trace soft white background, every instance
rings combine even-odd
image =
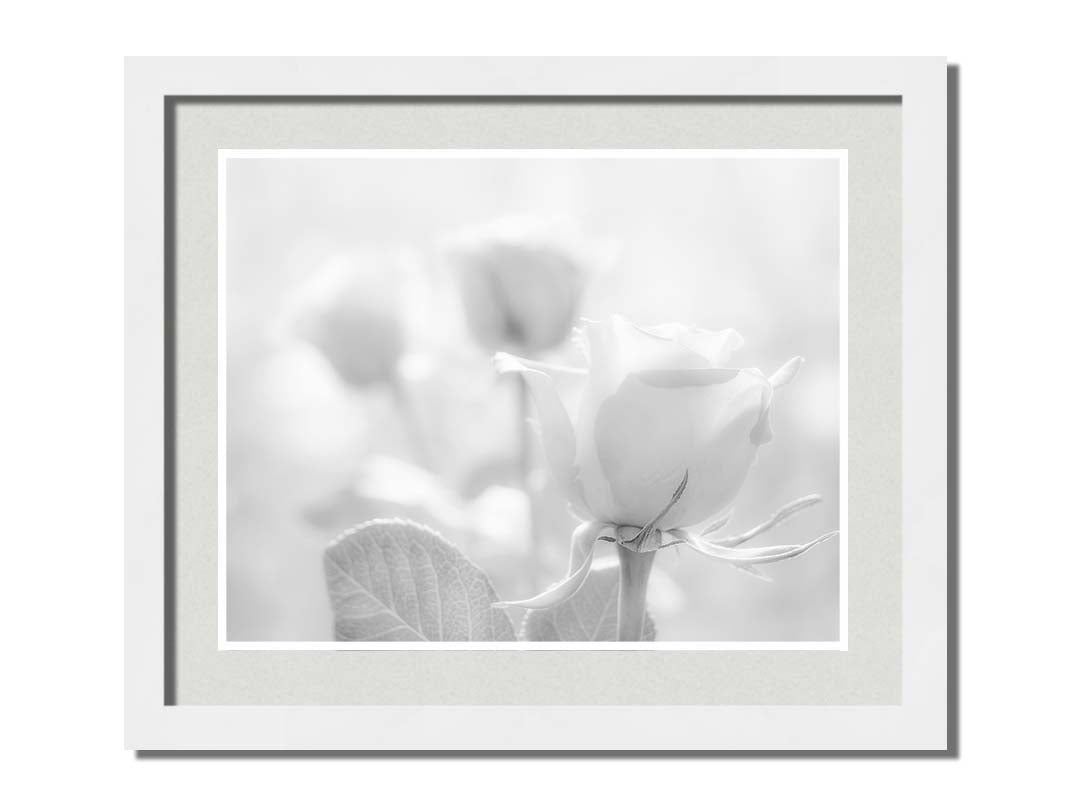
[[[211,3],[189,0],[180,6],[143,3],[20,4],[5,11],[0,76],[4,96],[0,324],[4,368],[0,406],[2,572],[4,785],[14,797],[49,797],[95,790],[114,797],[316,797],[341,793],[367,796],[646,797],[672,786],[712,797],[879,798],[1049,794],[1062,782],[1064,695],[1063,570],[1067,555],[1062,506],[1067,419],[1059,408],[1065,393],[1063,346],[1065,180],[1062,31],[1048,4],[1020,0],[1010,6],[931,2],[859,3],[589,3],[543,0],[535,6],[484,2],[412,3]],[[447,760],[416,764],[395,760],[259,760],[137,761],[122,749],[122,54],[283,54],[710,54],[946,54],[962,67],[962,509],[962,754],[959,760]]]
[[[736,501],[730,530],[745,530],[793,499],[816,492],[825,502],[763,538],[766,545],[803,541],[839,527],[839,377],[840,165],[835,158],[786,158],[586,158],[516,159],[246,158],[230,160],[227,170],[226,634],[231,641],[329,641],[334,625],[322,569],[322,550],[342,529],[373,517],[406,515],[438,530],[487,573],[502,598],[527,596],[531,578],[524,506],[497,508],[492,521],[477,526],[454,521],[396,478],[396,470],[414,470],[435,494],[459,493],[453,508],[468,508],[511,484],[516,450],[515,384],[495,376],[488,354],[470,335],[450,266],[440,257],[441,240],[469,226],[513,214],[561,219],[583,235],[592,274],[578,308],[578,316],[599,320],[617,312],[644,325],[672,319],[713,330],[733,326],[743,334],[746,344],[730,363],[772,370],[799,353],[805,360],[802,376],[779,394],[773,413],[774,441],[762,450]],[[833,541],[790,563],[767,568],[773,583],[757,583],[740,571],[677,551],[658,557],[648,593],[659,641],[838,641],[840,618],[838,543]],[[387,388],[345,386],[318,350],[279,329],[280,320],[324,263],[354,262],[376,300],[407,332],[404,390],[422,429],[420,453]],[[554,483],[531,500],[542,544],[541,586],[566,573],[571,519]],[[576,363],[575,347],[568,341],[537,356],[554,363]],[[559,381],[560,396],[577,408],[579,381]],[[386,280],[396,293],[395,307],[381,287]],[[543,465],[539,443],[532,463]]]

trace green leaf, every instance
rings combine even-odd
[[[372,520],[342,535],[328,546],[325,556],[326,579],[335,617],[335,638],[340,641],[515,641],[515,633],[505,613],[491,605],[499,599],[487,576],[448,541],[431,529],[407,520]]]
[[[594,566],[580,590],[569,599],[549,609],[531,610],[525,615],[520,638],[527,641],[617,641],[617,616],[619,569],[615,564]],[[642,641],[654,641],[656,634],[654,622],[646,610]]]

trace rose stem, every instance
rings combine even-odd
[[[435,465],[428,439],[412,397],[402,376],[395,371],[388,380],[388,384],[392,393],[394,400],[406,425],[406,429],[415,458],[425,467],[433,469]]]
[[[646,604],[647,585],[656,551],[641,553],[635,552],[623,546],[617,546],[620,565],[620,573],[618,603],[618,641],[640,641],[643,633]]]
[[[518,457],[517,466],[519,487],[526,493],[528,499],[530,536],[529,548],[530,552],[530,579],[534,588],[539,587],[541,550],[540,534],[534,509],[534,497],[530,477],[532,461],[531,440],[528,420],[530,409],[530,400],[527,387],[521,375],[515,374],[515,384],[517,388],[518,441]]]

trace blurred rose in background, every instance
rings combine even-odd
[[[528,217],[503,219],[465,230],[451,238],[446,245],[446,255],[457,271],[467,323],[474,338],[488,351],[506,350],[526,355],[541,353],[559,345],[568,338],[575,323],[586,283],[593,268],[593,261],[573,232],[566,231],[561,224]]]
[[[566,342],[574,329],[585,286],[598,264],[593,246],[560,221],[531,217],[507,217],[461,230],[445,241],[444,256],[456,273],[469,333],[489,354],[502,349],[535,357]],[[531,409],[521,380],[515,382],[515,483],[532,496],[536,483],[545,479],[533,471],[533,439],[530,422]],[[536,507],[530,506],[528,559],[529,582],[538,585],[544,567],[546,526],[536,518]]]
[[[327,261],[298,293],[294,321],[294,332],[317,349],[344,382],[357,389],[381,383],[393,384],[406,345],[404,328],[398,296],[403,286],[392,275],[387,262],[357,263],[345,257],[336,257]]]
[[[517,382],[495,374],[489,355],[503,349],[573,367],[583,365],[569,338],[576,320],[621,314],[644,326],[670,320],[709,330],[745,330],[747,363],[772,365],[803,353],[805,369],[774,418],[775,441],[763,449],[736,501],[738,526],[748,526],[797,496],[818,492],[825,502],[804,517],[805,529],[767,533],[766,544],[798,541],[806,533],[839,528],[839,213],[836,162],[801,159],[277,159],[231,160],[227,201],[227,635],[232,640],[331,640],[332,616],[322,575],[322,547],[339,532],[375,516],[408,516],[437,529],[487,571],[501,597],[523,596],[531,587],[527,566],[530,538],[542,535],[544,570],[563,575],[569,531],[575,526],[562,491],[548,479],[540,448],[518,454],[528,409],[517,409]],[[662,640],[826,640],[838,637],[837,545],[818,549],[759,583],[730,568],[668,552],[660,555],[648,599]],[[575,418],[583,382],[559,380],[561,400]]]

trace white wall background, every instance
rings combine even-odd
[[[543,2],[520,9],[504,3],[212,3],[190,0],[179,8],[140,3],[20,5],[7,10],[0,66],[7,114],[3,127],[3,290],[0,294],[0,338],[5,368],[0,403],[3,557],[4,784],[14,797],[54,797],[92,791],[129,798],[378,796],[645,797],[674,785],[712,797],[871,798],[1050,794],[1062,783],[1064,691],[1063,582],[1058,576],[1067,560],[1062,507],[1067,420],[1057,407],[1067,388],[1062,367],[1064,272],[1063,221],[1067,120],[1062,102],[1062,25],[1054,23],[1051,4],[1022,0],[1008,7],[960,2],[710,4],[705,2],[620,3]],[[122,750],[122,455],[122,62],[121,53],[143,54],[712,54],[946,54],[962,67],[961,492],[961,757],[957,760],[778,760],[592,761],[436,760],[431,762],[259,760],[138,761]]]

